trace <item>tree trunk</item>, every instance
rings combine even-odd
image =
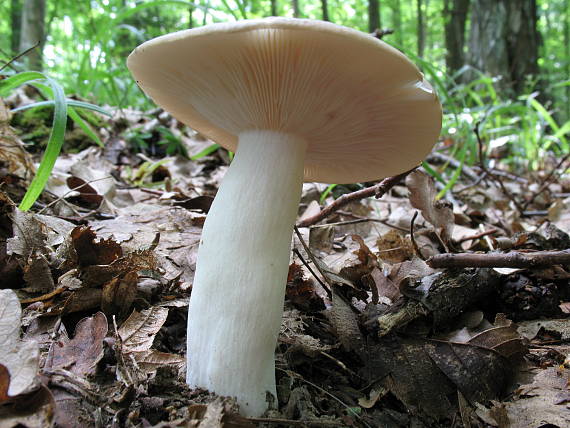
[[[19,50],[23,51],[38,44],[38,47],[29,52],[23,59],[27,70],[32,70],[41,71],[42,67],[42,51],[45,40],[45,0],[25,0],[22,15],[21,30],[20,37]]]
[[[566,12],[564,15],[564,46],[566,46],[566,76],[570,76],[570,0],[565,0],[564,4]],[[566,101],[564,104],[566,107],[566,120],[570,120],[570,86],[566,85]]]
[[[12,56],[16,56],[19,52],[20,35],[21,25],[22,6],[20,0],[11,0],[10,16],[11,28],[10,48]]]
[[[517,95],[523,93],[528,86],[528,82],[538,77],[538,52],[540,41],[540,35],[537,28],[537,15],[536,0],[473,0],[471,31],[469,45],[471,65],[480,70],[491,75],[500,77],[499,88],[507,93]]]
[[[425,39],[426,39],[425,35],[426,31],[423,7],[423,0],[416,0],[417,12],[417,54],[419,57],[423,57],[425,48]]]
[[[534,83],[539,73],[538,61],[541,38],[537,26],[538,21],[537,4],[536,0],[518,0],[516,1],[507,1],[508,25],[507,32],[508,40],[511,77],[514,90],[516,94],[522,94],[529,88],[529,84]]]
[[[444,12],[446,55],[446,63],[448,74],[452,75],[463,67],[465,59],[464,56],[465,32],[466,22],[469,9],[470,0],[444,0]]]
[[[188,28],[190,29],[194,27],[194,21],[193,14],[195,9],[194,6],[189,6],[188,13]]]
[[[403,35],[402,15],[401,10],[401,5],[400,0],[392,0],[392,14],[393,20],[392,25],[394,29],[395,40],[398,46],[403,47],[404,42]]]
[[[271,6],[271,16],[278,16],[277,7],[277,0],[271,0],[270,4]]]
[[[368,28],[370,33],[372,33],[376,30],[381,28],[380,0],[368,0],[368,10],[369,24]]]
[[[329,17],[328,8],[328,0],[321,0],[322,16],[322,20],[325,21],[330,21]]]
[[[299,0],[292,0],[293,16],[293,17],[298,18],[302,15],[301,14],[299,4]]]

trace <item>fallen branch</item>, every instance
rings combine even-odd
[[[342,195],[332,203],[324,208],[317,214],[307,218],[297,224],[297,227],[308,227],[320,221],[329,216],[337,210],[351,202],[369,197],[374,196],[378,199],[407,176],[410,173],[418,167],[414,168],[396,176],[386,178],[376,185],[354,192]]]
[[[458,254],[448,253],[436,255],[429,258],[426,262],[432,268],[470,267],[507,268],[534,268],[550,266],[556,264],[570,264],[570,249],[558,251],[543,251],[527,253],[518,251],[514,251],[505,253],[462,253]]]

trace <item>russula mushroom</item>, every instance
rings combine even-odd
[[[285,18],[263,19],[211,25],[158,37],[137,47],[128,58],[128,66],[145,93],[176,118],[236,153],[208,214],[203,229],[189,307],[188,330],[188,384],[223,395],[236,396],[243,414],[257,416],[266,411],[268,394],[276,397],[274,353],[281,321],[293,225],[297,214],[303,180],[336,183],[349,183],[374,180],[403,172],[420,163],[436,142],[441,126],[441,106],[432,88],[415,66],[401,53],[383,42],[363,33],[326,22]]]

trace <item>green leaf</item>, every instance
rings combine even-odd
[[[52,128],[46,149],[37,172],[25,194],[23,199],[20,204],[19,209],[25,211],[31,207],[40,195],[45,187],[62,147],[64,139],[67,117],[67,104],[65,94],[63,88],[56,82],[50,78],[45,78],[50,86],[54,96],[55,107]]]
[[[0,81],[0,97],[4,97],[8,95],[12,89],[20,86],[25,83],[36,80],[40,80],[47,79],[45,75],[39,72],[28,71],[30,72],[24,72],[13,75]]]
[[[215,143],[207,147],[194,156],[190,157],[191,160],[197,160],[203,157],[207,156],[212,153],[219,149],[221,146]]]

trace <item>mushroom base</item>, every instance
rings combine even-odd
[[[247,416],[259,416],[267,410],[269,394],[276,400],[274,353],[281,323],[293,225],[296,218],[304,174],[303,168],[306,145],[304,140],[288,134],[270,131],[248,131],[240,135],[236,155],[228,170],[209,212],[203,228],[189,308],[187,353],[188,357],[187,383],[192,386],[205,388],[220,395],[235,396],[243,414]]]

